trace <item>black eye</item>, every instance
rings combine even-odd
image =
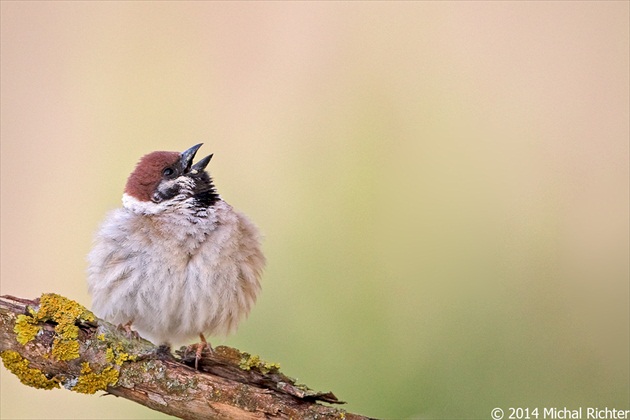
[[[175,172],[173,168],[169,167],[167,167],[162,171],[162,175],[167,178],[173,176]]]

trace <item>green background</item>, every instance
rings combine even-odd
[[[89,305],[84,273],[92,236],[107,211],[119,205],[125,179],[141,155],[154,150],[182,150],[203,141],[202,156],[215,153],[209,168],[224,199],[249,215],[263,231],[268,262],[260,301],[236,335],[211,342],[232,345],[280,364],[285,372],[314,388],[334,391],[350,411],[383,418],[488,418],[493,407],[629,407],[628,107],[629,2],[333,2],[317,3],[127,2],[1,2],[2,232],[2,293],[31,298],[52,290]],[[1,367],[0,417],[10,419],[56,418],[160,419],[162,415],[118,398],[77,395],[64,390],[42,391],[27,388]]]

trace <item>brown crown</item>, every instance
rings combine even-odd
[[[134,170],[129,177],[125,189],[125,193],[141,201],[150,201],[152,192],[154,192],[162,177],[162,171],[167,167],[175,164],[180,158],[180,153],[176,152],[170,152],[158,151],[146,155],[142,157]]]

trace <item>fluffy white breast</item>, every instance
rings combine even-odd
[[[124,207],[111,213],[101,227],[89,257],[88,281],[95,313],[113,323],[125,323],[131,321],[140,334],[157,344],[183,342],[194,338],[201,333],[210,335],[225,334],[234,331],[240,320],[248,314],[260,290],[259,279],[265,260],[260,248],[260,239],[257,229],[246,217],[221,200],[201,213],[192,203],[180,202],[176,209],[164,207],[165,203],[142,202],[126,194],[123,198]]]

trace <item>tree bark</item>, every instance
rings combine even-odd
[[[55,294],[44,294],[40,298],[32,300],[0,295],[0,355],[6,368],[18,376],[23,383],[30,386],[47,389],[63,387],[76,392],[91,393],[102,391],[131,400],[158,411],[185,419],[250,419],[267,418],[367,419],[321,403],[341,403],[332,393],[313,391],[281,373],[277,364],[264,362],[257,357],[226,346],[217,347],[213,352],[205,349],[199,362],[199,370],[194,369],[195,347],[183,347],[173,356],[168,349],[160,348],[124,330],[96,317],[76,302]]]

